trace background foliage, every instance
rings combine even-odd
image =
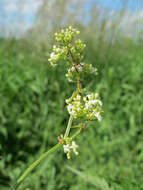
[[[82,38],[87,44],[85,58],[87,62],[91,63],[98,68],[98,76],[95,78],[88,78],[85,82],[89,89],[95,89],[101,95],[104,106],[104,118],[100,125],[95,122],[93,127],[88,128],[88,129],[77,142],[79,145],[79,157],[73,157],[69,162],[61,151],[51,156],[37,168],[21,187],[21,189],[40,190],[38,189],[51,190],[81,190],[93,189],[110,190],[139,190],[143,189],[142,179],[143,173],[143,156],[142,143],[143,135],[142,129],[143,117],[143,106],[142,102],[143,92],[142,88],[143,80],[143,65],[142,40],[136,41],[116,31],[118,24],[117,19],[110,31],[112,38],[106,38],[106,21],[104,18],[100,26],[97,31],[93,26],[92,21],[87,25],[75,22],[75,26],[82,31]],[[9,189],[9,185],[19,176],[22,171],[44,151],[57,143],[57,136],[64,132],[68,119],[68,115],[65,106],[64,100],[69,97],[74,87],[66,81],[64,67],[59,67],[54,70],[49,67],[48,61],[49,51],[52,46],[52,40],[51,36],[58,26],[57,22],[50,32],[44,37],[32,39],[38,30],[43,30],[39,26],[33,30],[33,36],[28,34],[26,38],[15,39],[15,38],[0,39],[0,153],[1,157],[0,164],[0,189],[5,190]],[[59,5],[59,11],[63,10],[64,5]],[[43,40],[47,37],[47,41]]]

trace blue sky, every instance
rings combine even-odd
[[[8,27],[14,28],[14,26],[17,26],[24,23],[25,28],[27,28],[27,29],[31,26],[35,19],[35,15],[37,11],[40,6],[42,0],[0,0],[0,25],[1,27],[5,26],[4,27],[10,26]],[[85,9],[85,11],[87,11],[95,4],[96,4],[102,8],[107,8],[105,9],[116,11],[116,12],[122,9],[122,5],[121,0],[88,0],[86,1],[87,3]],[[130,2],[128,6],[128,10],[135,13],[143,10],[143,5],[142,0],[130,0]],[[20,4],[21,1],[25,2],[24,3],[24,5],[22,8]],[[127,0],[123,0],[125,1]]]
[[[123,1],[120,0],[92,0],[92,3],[96,3],[105,8],[112,9],[117,11],[121,9],[123,8],[121,7],[123,7],[121,2]],[[133,11],[138,11],[142,9],[143,7],[143,5],[142,0],[130,0],[128,6],[128,10]],[[124,0],[124,2],[127,2],[127,0]]]
[[[13,24],[18,23],[19,20],[23,19],[28,28],[33,22],[35,18],[35,15],[37,11],[40,4],[40,0],[23,0],[0,0],[0,24],[1,24],[5,25],[13,23]],[[24,6],[22,8],[20,2],[22,1],[24,2]]]

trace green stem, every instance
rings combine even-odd
[[[63,144],[59,144],[59,143],[57,144],[49,150],[44,153],[35,161],[28,167],[25,171],[18,179],[15,185],[13,185],[15,186],[11,188],[11,190],[15,190],[18,189],[19,186],[32,171],[38,166],[41,162],[42,161],[49,155],[57,151],[62,145]],[[73,119],[73,116],[70,116],[68,124],[64,137],[67,137],[69,134]],[[78,135],[80,134],[81,130],[80,128],[79,130],[78,130],[73,134],[72,139],[73,139]]]
[[[75,132],[71,137],[73,139],[80,134],[82,130],[81,129],[81,128]]]
[[[71,114],[70,116],[66,130],[64,136],[64,138],[68,137],[72,124],[73,120],[73,116]]]
[[[41,162],[43,160],[50,154],[51,154],[58,150],[62,145],[61,144],[57,144],[49,150],[42,154],[36,161],[31,164],[19,178],[14,186],[11,190],[16,190],[19,186],[24,180],[31,172],[31,171],[37,167]]]

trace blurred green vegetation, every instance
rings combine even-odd
[[[56,7],[49,10],[49,1],[45,0],[38,16],[38,21],[30,32],[24,38],[1,38],[0,41],[0,190],[9,190],[10,186],[25,169],[28,166],[43,152],[57,143],[57,135],[64,133],[67,123],[69,117],[66,109],[65,99],[69,97],[74,89],[74,85],[67,82],[65,75],[65,70],[64,66],[58,67],[54,70],[48,65],[48,58],[52,45],[54,32],[64,24],[72,24],[81,31],[81,37],[87,45],[85,53],[85,61],[94,65],[98,70],[98,76],[94,77],[89,77],[84,83],[88,88],[99,92],[102,100],[104,113],[103,120],[100,124],[96,122],[90,127],[76,140],[79,147],[79,156],[73,156],[71,160],[67,160],[63,151],[53,154],[36,169],[32,173],[24,182],[19,189],[24,190],[126,190],[143,190],[143,132],[142,128],[143,124],[143,59],[142,36],[138,36],[138,40],[134,40],[134,36],[123,35],[119,28],[126,13],[125,8],[113,18],[109,29],[109,14],[106,14],[106,10],[101,11],[95,6],[92,7],[91,18],[88,23],[80,24],[79,19],[83,12],[83,0],[77,1],[77,5],[75,12],[68,12],[66,8],[72,1],[52,1],[51,6]]]

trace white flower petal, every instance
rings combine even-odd
[[[69,152],[70,148],[68,144],[67,145],[63,145],[64,152],[67,153]]]

